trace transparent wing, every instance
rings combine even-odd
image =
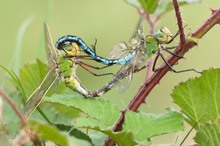
[[[124,92],[130,85],[133,78],[134,69],[139,67],[139,65],[144,64],[142,63],[146,61],[145,59],[145,55],[142,54],[141,47],[143,47],[141,44],[141,46],[137,46],[137,49],[136,47],[135,52],[130,62],[125,64],[117,73],[116,76],[120,76],[123,75],[126,76],[119,82],[115,85],[116,90],[120,92]]]
[[[116,76],[124,75],[125,77],[119,82],[115,85],[116,90],[117,90],[120,92],[122,92],[126,90],[129,86],[133,77],[134,68],[137,67],[139,67],[139,65],[146,61],[146,56],[142,52],[144,45],[142,42],[143,40],[144,35],[143,34],[143,20],[145,20],[141,17],[131,38],[129,41],[129,44],[124,42],[120,43],[113,47],[112,51],[110,52],[109,57],[111,59],[113,59],[126,55],[128,52],[133,54],[133,56],[130,62],[126,64],[117,72]],[[136,51],[135,52],[135,53],[132,52]]]
[[[119,58],[125,56],[129,51],[128,46],[125,42],[121,42],[119,43],[113,47],[113,48],[110,52],[108,58],[110,59],[114,59]]]
[[[29,98],[25,105],[24,110],[24,116],[27,120],[30,116],[38,106],[41,102],[45,96],[46,94],[52,86],[55,83],[59,76],[58,75],[56,72],[56,68],[55,67],[53,68],[49,71],[44,79],[41,83],[39,87],[35,90]]]
[[[124,76],[122,80],[118,82],[115,86],[115,89],[119,92],[123,92],[129,87],[133,77],[133,67],[130,63],[126,63],[128,64],[123,65],[123,67],[117,72],[116,77],[124,75],[122,76]]]
[[[140,41],[144,36],[144,26],[143,28],[144,17],[140,17],[140,18],[137,25],[135,30],[129,41],[129,43],[133,44],[134,45],[139,43]]]
[[[25,105],[24,110],[24,116],[27,120],[33,112],[38,106],[41,102],[46,94],[52,86],[55,83],[59,76],[56,72],[55,62],[56,58],[57,60],[58,54],[53,45],[52,39],[51,38],[49,29],[46,23],[45,22],[44,28],[45,26],[45,46],[48,57],[48,65],[50,69],[50,70],[45,77],[39,86],[32,94]]]
[[[45,47],[47,56],[48,64],[49,68],[51,68],[55,66],[56,64],[56,60],[59,54],[57,49],[54,47],[50,32],[49,28],[47,24],[48,23],[44,23],[45,39]]]

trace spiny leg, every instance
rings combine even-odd
[[[171,50],[176,48],[178,46],[174,46],[170,47],[166,47],[167,50]]]
[[[155,69],[156,63],[159,57],[159,55],[158,53],[156,57],[155,57],[152,69],[153,72],[155,72],[161,69]]]
[[[95,60],[94,59],[90,57],[92,56],[87,55],[75,55],[74,58],[77,59],[91,60]]]
[[[173,52],[166,49],[163,49],[163,50],[172,55],[179,58],[183,58],[183,55],[179,55],[174,53]]]
[[[84,65],[98,70],[106,68],[111,66],[113,65],[108,65],[101,67],[92,66],[92,65],[85,63],[81,61],[78,61],[79,63]]]
[[[202,73],[198,71],[197,71],[194,69],[189,69],[177,71],[176,70],[172,68],[171,64],[167,61],[166,60],[162,54],[160,53],[159,55],[168,67],[175,73],[180,73],[184,72],[193,71],[197,73]]]
[[[89,56],[85,55],[78,55],[73,57],[76,59],[80,59],[89,60],[95,60]],[[98,69],[96,70],[103,69],[104,69],[113,65],[105,65],[107,66],[99,67],[94,67],[94,66],[90,68]],[[87,66],[92,66],[90,65],[80,61],[77,61]]]
[[[163,48],[161,49],[172,55],[179,58],[184,58],[183,55],[179,55],[169,50],[166,49],[172,49],[177,47],[178,46],[168,47],[162,45],[159,47]],[[177,63],[175,65],[179,63],[177,61]]]
[[[114,74],[112,73],[98,74],[95,73],[85,67],[86,66],[96,69],[98,68],[95,67],[90,65],[80,62],[77,63],[84,69],[90,73],[95,76],[99,76],[112,75],[114,76]],[[84,65],[85,65],[85,66],[84,67]]]

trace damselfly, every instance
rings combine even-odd
[[[100,96],[104,93],[111,89],[114,85],[115,84],[126,76],[127,75],[122,72],[116,76],[108,83],[102,88],[98,90],[90,91],[85,88],[80,82],[80,81],[76,75],[76,71],[77,65],[79,65],[94,75],[98,75],[85,68],[84,65],[88,66],[89,67],[96,68],[96,67],[86,64],[80,61],[80,57],[79,54],[81,51],[81,49],[79,45],[75,43],[71,43],[71,46],[67,43],[64,44],[64,54],[60,55],[57,49],[54,48],[52,39],[51,38],[48,26],[45,23],[45,47],[47,52],[48,58],[48,65],[49,71],[39,86],[33,93],[29,98],[25,105],[24,110],[24,116],[25,118],[29,118],[33,111],[38,107],[42,100],[49,90],[59,78],[63,78],[62,79],[66,86],[75,91],[79,93],[85,97],[95,97]],[[104,75],[109,75],[107,74],[101,74]]]
[[[25,118],[29,118],[29,117],[32,113],[38,106],[41,102],[42,100],[49,90],[57,80],[61,77],[62,77],[65,84],[70,88],[80,93],[80,94],[87,95],[87,91],[80,83],[76,75],[76,64],[79,64],[78,60],[72,57],[73,56],[78,54],[80,53],[80,49],[76,43],[73,48],[72,46],[70,51],[72,56],[70,58],[67,54],[62,55],[58,54],[58,50],[54,48],[52,40],[50,34],[48,26],[45,23],[45,45],[48,56],[48,68],[50,69],[44,79],[39,86],[33,93],[29,98],[25,105],[24,110],[24,116]]]
[[[116,88],[120,91],[124,91],[130,84],[134,70],[135,69],[139,69],[145,66],[146,66],[148,59],[153,58],[151,57],[156,56],[153,65],[152,69],[153,71],[157,71],[159,69],[155,69],[156,63],[159,57],[163,58],[162,59],[173,72],[177,73],[189,71],[193,71],[199,73],[201,73],[194,69],[190,69],[178,71],[174,70],[171,65],[167,62],[162,53],[162,51],[164,51],[168,53],[177,57],[182,58],[183,56],[174,53],[169,49],[174,49],[177,47],[167,47],[166,44],[168,44],[172,42],[179,33],[178,31],[174,36],[173,36],[171,32],[165,27],[163,27],[157,31],[152,34],[144,36],[143,31],[143,18],[141,18],[133,35],[129,42],[129,43],[124,42],[120,43],[113,48],[109,55],[110,60],[111,59],[118,58],[118,57],[123,56],[127,54],[132,54],[132,56],[131,60],[124,65],[120,70],[118,74],[122,71],[124,72],[124,70],[128,71],[127,75],[128,75],[123,81],[119,82],[119,83]]]

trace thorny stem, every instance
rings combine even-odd
[[[112,130],[115,131],[119,131],[122,129],[122,125],[124,121],[124,117],[126,113],[127,109],[132,111],[137,111],[137,110],[143,102],[145,104],[145,100],[151,91],[160,81],[163,77],[170,69],[165,63],[163,63],[160,68],[164,68],[154,73],[142,86],[128,106],[128,108],[122,112],[122,113],[119,119]],[[202,38],[212,27],[220,22],[220,9],[218,9],[199,27],[192,33],[192,37],[198,38]],[[184,43],[184,40],[181,40],[181,44],[178,46],[174,52],[176,54],[180,54],[184,55],[188,50],[197,45],[195,42],[186,42]],[[176,5],[178,4],[176,0],[173,0],[173,2],[175,10],[178,23],[177,23],[180,30],[180,34],[183,34],[184,36],[181,18],[179,11],[179,6]],[[168,62],[172,65],[174,65],[180,58],[170,55],[167,59]],[[105,145],[108,146],[115,144],[113,140],[109,138],[109,139],[106,140]],[[185,44],[184,47],[180,45]],[[181,39],[183,39],[181,35],[180,35]]]
[[[177,0],[173,0],[173,3],[176,16],[178,26],[180,34],[180,46],[184,48],[186,48],[184,46],[186,42],[185,37],[183,25],[181,14],[179,10],[179,2],[178,4]]]

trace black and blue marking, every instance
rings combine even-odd
[[[75,43],[80,46],[80,49],[81,47],[86,54],[87,54],[93,59],[98,62],[100,62],[106,65],[121,64],[125,64],[131,61],[132,57],[132,54],[127,54],[127,56],[121,58],[115,59],[107,59],[100,56],[97,56],[94,50],[90,49],[82,39],[76,36],[68,35],[61,37],[56,43],[56,48],[60,49],[58,50],[63,50],[64,45],[68,42],[73,43]]]

